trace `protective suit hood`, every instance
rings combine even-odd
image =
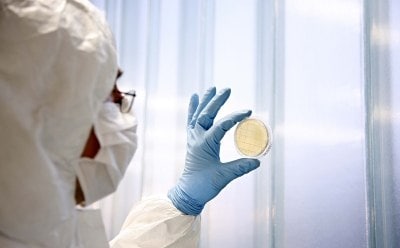
[[[0,4],[0,88],[0,120],[2,124],[0,151],[1,168],[0,179],[1,190],[0,197],[0,234],[23,243],[28,240],[39,246],[67,247],[73,239],[75,226],[74,195],[76,175],[76,158],[80,156],[90,129],[96,118],[102,104],[112,89],[117,69],[116,52],[111,32],[104,18],[88,0],[51,0],[20,1],[4,0]],[[44,239],[47,244],[41,244]]]

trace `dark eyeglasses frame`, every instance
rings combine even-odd
[[[135,90],[131,90],[127,92],[120,92],[123,97],[126,95],[128,95],[132,97],[132,100],[131,100],[127,109],[126,111],[122,110],[122,103],[121,106],[121,111],[122,113],[126,113],[130,112],[130,111],[132,108],[136,95],[136,91]]]

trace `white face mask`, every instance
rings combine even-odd
[[[132,129],[136,134],[137,121],[134,115],[133,111],[126,113],[122,113],[119,107],[119,105],[112,102],[104,102],[100,110],[98,118],[95,122],[94,126],[96,135],[99,140],[102,147],[107,146],[110,138],[114,139],[118,137],[122,131]],[[124,98],[122,101],[122,107],[124,107]]]
[[[78,178],[81,184],[85,197],[85,204],[89,204],[115,191],[125,172],[137,148],[137,137],[136,133],[137,125],[137,121],[132,111],[127,113],[121,113],[119,106],[112,102],[105,102],[99,112],[99,116],[94,125],[95,133],[99,141],[101,147],[94,159],[82,158],[77,169]]]

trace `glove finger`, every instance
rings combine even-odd
[[[216,94],[216,88],[214,87],[212,87],[208,89],[203,96],[201,101],[196,110],[189,125],[194,127],[197,121],[198,116]]]
[[[223,180],[221,180],[222,185],[219,185],[223,187],[233,180],[243,175],[248,173],[253,170],[254,170],[260,166],[260,162],[258,159],[242,158],[240,159],[225,163],[221,166],[219,168],[220,175],[222,176]]]
[[[199,115],[197,123],[202,126],[205,130],[208,130],[213,124],[213,122],[218,112],[225,102],[226,102],[230,95],[231,91],[229,88],[221,90],[214,98],[213,98]]]
[[[235,112],[225,117],[217,122],[210,130],[210,137],[215,143],[219,143],[222,139],[228,130],[229,130],[237,123],[250,116],[252,112],[251,110],[245,110],[241,111]]]
[[[197,94],[193,94],[190,99],[189,107],[188,111],[187,126],[190,126],[190,124],[192,120],[194,114],[199,104],[199,98]]]

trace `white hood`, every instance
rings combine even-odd
[[[117,69],[116,53],[113,38],[104,18],[87,0],[37,0],[25,1],[1,0],[0,5],[0,141],[0,159],[1,163],[0,180],[0,234],[22,242],[27,240],[41,242],[46,239],[46,246],[63,247],[71,241],[75,224],[74,197],[76,175],[74,169],[92,125],[103,102],[107,97],[113,86]]]

